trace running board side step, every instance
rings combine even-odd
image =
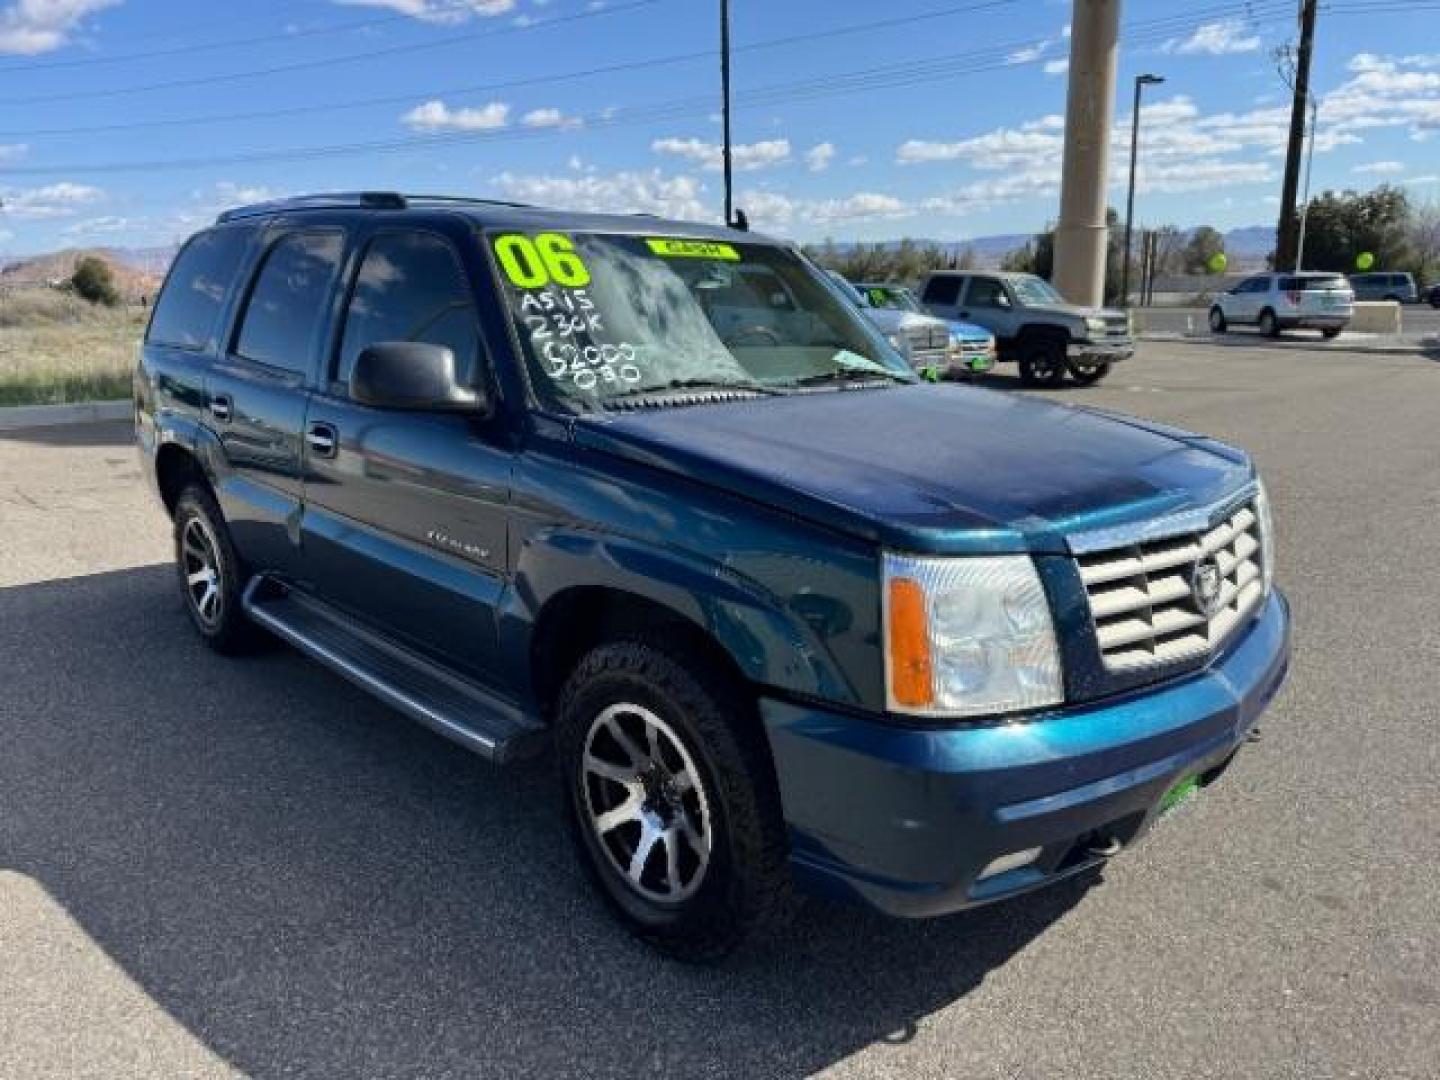
[[[241,601],[246,614],[256,623],[382,701],[447,738],[494,762],[503,763],[540,752],[546,742],[546,729],[512,704],[478,683],[452,672],[363,626],[319,600],[288,590],[259,574],[248,583]]]

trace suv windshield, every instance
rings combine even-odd
[[[585,408],[603,407],[609,401],[679,388],[728,387],[766,393],[831,383],[914,380],[906,364],[874,329],[797,255],[780,246],[617,234],[496,232],[487,237],[503,294],[537,392],[546,403]]]
[[[863,285],[859,287],[868,301],[871,307],[879,309],[890,309],[916,313],[923,313],[919,303],[908,290],[897,286],[879,285]]]
[[[1021,275],[1010,279],[1010,285],[1023,304],[1030,305],[1061,304],[1065,302],[1063,298],[1050,283],[1035,275]]]

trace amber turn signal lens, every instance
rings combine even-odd
[[[889,653],[891,661],[891,692],[895,704],[910,707],[929,705],[933,699],[933,675],[928,636],[925,595],[919,582],[905,578],[893,578],[889,583]]]

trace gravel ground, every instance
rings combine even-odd
[[[1430,1078],[1440,1074],[1440,826],[1436,589],[1440,550],[1440,364],[1422,359],[1154,344],[1100,387],[1055,396],[1139,413],[1232,439],[1255,451],[1270,481],[1281,537],[1280,578],[1296,609],[1294,676],[1251,745],[1224,778],[1097,877],[972,914],[907,924],[840,907],[807,902],[783,940],[710,971],[676,967],[625,938],[593,899],[567,848],[548,764],[498,771],[396,716],[285,649],[240,662],[213,657],[191,636],[167,567],[169,539],[120,425],[0,435],[0,1076],[653,1076]]]

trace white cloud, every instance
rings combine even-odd
[[[805,160],[808,170],[812,172],[821,172],[826,170],[831,163],[837,151],[833,143],[823,142],[809,149],[805,154]]]
[[[1391,175],[1405,172],[1406,167],[1402,162],[1390,160],[1382,160],[1355,166],[1352,171],[1357,174],[1380,175]]]
[[[20,159],[28,154],[29,148],[28,144],[20,143],[13,144],[0,144],[0,162],[15,161]]]
[[[809,204],[805,210],[806,217],[818,223],[826,223],[867,219],[904,217],[914,213],[914,209],[898,198],[884,193],[860,192],[843,198],[822,200]]]
[[[16,220],[48,220],[75,216],[81,207],[101,201],[106,193],[97,187],[65,181],[37,188],[13,190],[0,194],[3,205],[0,209],[0,215]]]
[[[0,53],[30,55],[52,51],[66,44],[87,17],[106,8],[114,6],[121,0],[15,0],[0,11]]]
[[[1058,75],[1067,73],[1070,66],[1070,62],[1068,58],[1048,61],[1043,65],[1043,70],[1046,75]]]
[[[414,129],[428,131],[452,130],[457,131],[483,131],[504,128],[508,122],[510,106],[503,103],[493,102],[478,108],[466,107],[452,109],[439,99],[426,102],[412,109],[401,118],[402,122]]]
[[[683,219],[710,219],[716,216],[702,199],[706,187],[697,179],[684,175],[667,176],[657,169],[645,172],[627,171],[606,175],[584,172],[561,175],[525,175],[506,172],[496,177],[493,182],[503,196],[520,201],[587,211],[622,213],[648,213]]]
[[[1037,154],[1055,154],[1061,149],[1064,118],[1058,115],[1051,115],[1026,123],[1019,128],[1001,128],[980,136],[949,142],[941,142],[911,139],[900,145],[896,157],[897,163],[904,165],[944,161],[963,160],[974,168],[987,170],[1019,167],[1032,163]]]
[[[70,237],[79,237],[111,234],[127,230],[134,224],[131,219],[120,216],[107,215],[78,221],[68,226],[63,230],[63,235]]]
[[[722,145],[695,138],[666,137],[652,141],[652,152],[685,158],[710,171],[720,171],[724,162]],[[732,148],[733,167],[739,171],[752,171],[789,163],[792,148],[788,139],[781,138],[748,144],[735,144]]]
[[[461,23],[475,17],[491,17],[504,14],[514,9],[516,0],[335,0],[336,3],[348,6],[360,6],[384,8],[426,22],[449,24]]]
[[[1252,33],[1244,20],[1239,18],[1229,18],[1201,25],[1190,37],[1170,39],[1162,47],[1163,51],[1180,54],[1197,54],[1220,55],[1258,51],[1262,43],[1260,37]]]
[[[560,128],[568,130],[583,127],[583,121],[577,117],[568,116],[558,109],[554,108],[540,108],[528,112],[521,118],[521,122],[524,126],[532,128]]]
[[[1030,63],[1040,58],[1048,48],[1049,41],[1042,41],[1033,45],[1020,48],[1008,54],[1006,58],[1006,63],[1012,65]]]

